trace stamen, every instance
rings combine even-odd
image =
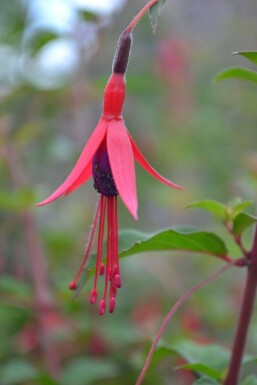
[[[69,289],[72,290],[76,290],[78,286],[75,281],[76,280],[72,281],[71,281],[69,285]]]
[[[100,216],[99,225],[98,242],[97,247],[96,266],[96,271],[94,281],[94,290],[96,290],[99,272],[100,272],[100,268],[102,261],[103,238],[104,236],[105,219],[106,211],[106,197],[101,194],[100,197]]]
[[[112,227],[114,231],[113,232],[113,243],[112,241],[113,247],[113,256],[114,268],[113,270],[114,276],[118,274],[119,276],[120,274],[119,264],[118,255],[118,206],[117,197],[118,196],[114,197],[114,211]]]
[[[114,277],[114,283],[117,288],[121,288],[122,286],[122,282],[119,274],[116,274]]]
[[[95,304],[97,300],[98,294],[96,289],[92,289],[92,290],[90,294],[89,299],[91,304]]]
[[[94,237],[96,226],[98,219],[100,210],[101,202],[101,198],[99,198],[96,211],[94,218],[92,227],[85,253],[82,261],[78,271],[74,279],[69,285],[69,289],[72,290],[76,290],[77,286],[78,287],[77,283],[81,275],[88,260],[89,254],[91,249],[92,243]]]
[[[112,234],[111,222],[112,218],[113,198],[108,196],[107,201],[107,222],[108,226],[107,233],[107,244],[106,265],[105,283],[104,290],[104,301],[106,302],[108,286],[109,285],[109,281],[112,276],[111,256],[112,248],[111,240],[112,240],[111,234]]]
[[[99,304],[99,315],[101,315],[101,316],[105,314],[106,308],[106,302],[105,300],[101,300]]]
[[[104,275],[105,271],[105,267],[103,263],[100,264],[99,275]]]
[[[116,301],[115,297],[111,297],[109,307],[109,313],[113,313],[115,308]]]

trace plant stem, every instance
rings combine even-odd
[[[252,248],[249,254],[249,259],[250,263],[248,267],[246,283],[243,298],[238,324],[236,332],[233,346],[231,359],[227,375],[223,385],[235,385],[237,384],[244,351],[249,328],[250,323],[251,319],[256,295],[257,281],[257,225],[256,227],[255,234]]]
[[[149,9],[153,6],[158,3],[159,0],[150,0],[139,12],[134,18],[131,22],[126,29],[126,31],[131,32],[134,28],[135,26],[138,22]]]
[[[153,355],[156,347],[168,323],[174,314],[181,305],[196,291],[209,283],[217,278],[228,269],[233,266],[235,266],[235,261],[232,261],[213,274],[203,281],[193,287],[183,294],[171,309],[167,315],[164,319],[156,335],[153,343],[151,347],[142,370],[136,383],[136,385],[141,385],[151,361]]]

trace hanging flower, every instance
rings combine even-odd
[[[121,287],[121,282],[118,255],[118,227],[117,196],[119,195],[132,216],[137,220],[137,198],[134,159],[153,177],[171,187],[180,190],[181,186],[175,184],[163,177],[153,169],[141,153],[128,132],[121,114],[126,92],[125,85],[125,74],[129,57],[132,38],[131,32],[124,31],[120,38],[113,64],[113,71],[105,89],[104,98],[103,113],[97,125],[69,176],[57,190],[46,199],[36,206],[42,206],[70,193],[82,185],[92,176],[94,181],[94,187],[100,195],[91,233],[83,261],[75,278],[70,285],[70,289],[75,290],[79,279],[88,259],[96,227],[99,221],[96,262],[96,269],[93,289],[90,294],[90,302],[93,304],[97,302],[97,284],[99,275],[105,275],[105,282],[103,299],[99,302],[99,314],[103,315],[106,309],[107,295],[109,295],[109,311],[114,312],[116,293],[117,289]],[[107,242],[105,260],[103,254],[103,242],[106,223],[107,225]]]

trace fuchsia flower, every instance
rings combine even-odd
[[[99,275],[105,275],[104,295],[99,304],[99,314],[103,315],[106,309],[107,297],[109,293],[109,311],[113,313],[115,305],[116,290],[121,287],[121,282],[118,255],[118,227],[117,196],[119,195],[132,216],[137,220],[137,198],[134,159],[153,177],[171,187],[180,190],[181,186],[175,184],[163,177],[153,169],[141,153],[128,132],[121,114],[126,92],[125,85],[125,74],[129,57],[132,38],[131,32],[124,31],[120,38],[113,64],[113,71],[105,89],[104,98],[103,113],[96,127],[85,146],[75,166],[68,177],[58,189],[46,199],[36,206],[43,206],[55,200],[72,192],[83,184],[92,176],[94,181],[94,187],[100,195],[91,233],[83,261],[75,278],[70,285],[70,289],[74,290],[88,259],[96,227],[99,221],[96,262],[96,270],[93,289],[90,294],[90,302],[93,304],[97,302],[97,284]],[[107,241],[105,262],[103,258],[103,242],[106,222],[107,224]]]

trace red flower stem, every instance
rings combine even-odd
[[[159,0],[151,0],[144,6],[134,18],[131,22],[126,29],[126,31],[131,32],[134,28],[136,25],[147,11],[153,6],[159,2]]]
[[[174,314],[181,305],[196,291],[209,283],[217,278],[229,268],[235,265],[235,261],[234,261],[227,264],[215,273],[203,281],[196,285],[190,289],[183,295],[180,298],[175,304],[164,319],[157,333],[153,343],[149,352],[142,370],[136,383],[136,385],[141,385],[147,370],[149,366],[156,347],[168,323]],[[232,383],[229,384],[232,385]]]
[[[243,253],[246,258],[250,257],[248,252],[244,247],[242,243],[242,240],[241,235],[237,235],[235,234],[232,226],[228,223],[226,226],[227,229],[232,236],[234,240]]]
[[[60,369],[60,360],[58,351],[50,339],[50,330],[48,330],[47,321],[47,317],[54,309],[54,304],[48,283],[44,252],[42,247],[37,229],[35,217],[31,211],[27,209],[24,209],[21,215],[21,220],[23,224],[23,228],[27,241],[28,252],[34,288],[34,298],[36,307],[38,334],[45,363],[48,370],[52,376],[57,377]],[[6,149],[6,158],[12,180],[14,187],[18,190],[26,186],[25,177],[17,151],[13,145],[9,144]]]
[[[247,273],[246,283],[243,298],[238,324],[236,332],[233,346],[231,359],[227,375],[223,385],[235,385],[237,384],[244,351],[249,328],[250,323],[253,311],[254,303],[256,295],[257,281],[257,225],[256,227],[255,234],[252,248],[249,254],[249,262]]]
[[[131,48],[132,40],[132,31],[138,22],[149,9],[153,6],[158,3],[158,0],[151,0],[144,6],[134,18],[128,26],[122,33],[120,36],[114,57],[112,68],[113,73],[125,74],[127,67]]]

